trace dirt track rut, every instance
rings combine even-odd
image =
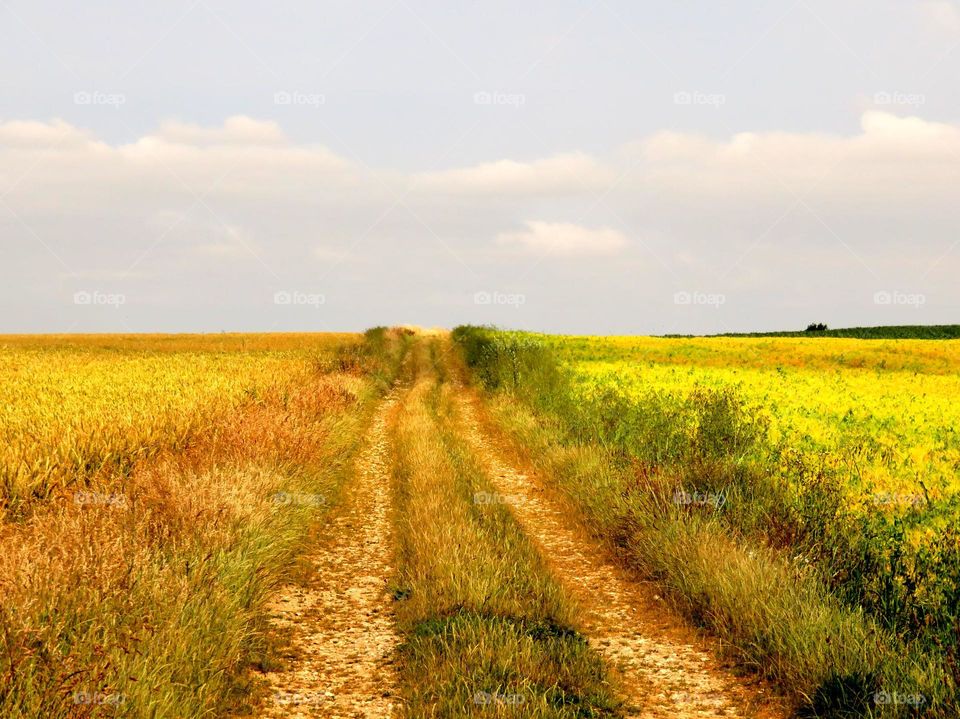
[[[266,675],[272,689],[260,716],[289,718],[312,717],[382,719],[396,715],[397,678],[394,661],[397,639],[386,582],[391,575],[390,487],[389,472],[388,419],[399,398],[395,389],[382,401],[369,430],[343,505],[335,511],[315,550],[307,558],[311,570],[306,584],[285,587],[271,605],[272,625],[290,633],[291,647],[288,669]]]

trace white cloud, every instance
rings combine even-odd
[[[589,228],[570,223],[555,223],[539,221],[528,221],[526,230],[500,233],[495,240],[501,245],[518,247],[525,250],[562,256],[610,255],[618,252],[627,246],[627,241],[623,234],[610,228]]]
[[[830,202],[884,198],[896,204],[923,191],[929,197],[956,196],[955,166],[960,156],[960,128],[915,117],[902,117],[879,111],[867,111],[861,117],[861,133],[851,136],[782,132],[740,133],[720,142],[698,135],[669,132],[658,133],[624,148],[624,162],[641,162],[628,186],[636,190],[638,176],[643,187],[663,193],[668,198],[695,198],[754,203],[772,198],[820,198]]]
[[[277,123],[270,121],[260,121],[244,116],[234,116],[226,119],[223,126],[219,128],[208,128],[173,120],[162,123],[157,133],[145,139],[166,143],[199,146],[230,145],[280,145],[286,143],[286,138]]]
[[[412,177],[416,187],[420,191],[448,194],[502,195],[543,195],[573,193],[599,189],[610,183],[612,176],[609,169],[590,156],[582,153],[570,153],[530,162],[519,162],[507,159],[477,165],[472,167],[416,174]]]
[[[207,197],[206,203],[221,195],[273,202],[335,201],[341,204],[375,199],[388,183],[398,184],[387,172],[375,182],[368,171],[318,145],[299,145],[288,142],[276,123],[231,116],[220,127],[206,128],[175,122],[163,123],[159,129],[125,145],[111,146],[58,119],[50,122],[18,121],[0,123],[0,192],[15,187],[12,197],[28,215],[35,210],[52,214],[100,213],[102,207],[115,207],[121,211],[175,211],[182,208],[184,198]]]
[[[0,124],[0,146],[8,148],[21,148],[46,150],[52,148],[60,150],[71,149],[79,147],[94,147],[99,145],[85,132],[74,127],[60,119],[55,119],[48,123],[37,121],[10,121]]]
[[[917,6],[923,21],[931,30],[953,34],[960,34],[960,8],[954,0],[921,0]]]

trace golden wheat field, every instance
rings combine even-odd
[[[336,500],[343,463],[355,442],[374,383],[357,365],[360,336],[344,334],[279,335],[10,337],[0,338],[0,371],[6,395],[0,413],[3,521],[0,533],[0,632],[4,646],[0,709],[1,716],[197,716],[220,712],[247,682],[243,669],[263,654],[262,605],[302,543],[308,522]]]
[[[3,448],[0,458],[0,488],[8,511],[34,499],[86,489],[86,482],[121,474],[136,462],[166,449],[178,449],[240,403],[299,382],[323,353],[349,340],[347,336],[291,335],[250,335],[176,336],[131,335],[70,337],[0,337],[0,377],[5,390],[0,416]]]

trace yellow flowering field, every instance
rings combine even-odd
[[[960,486],[960,341],[891,340],[865,340],[830,338],[749,338],[543,337],[575,372],[578,390],[588,395],[602,388],[616,387],[628,394],[654,391],[669,396],[683,396],[698,388],[733,388],[764,423],[770,444],[783,449],[779,455],[785,463],[793,452],[814,456],[826,467],[838,470],[850,478],[851,500],[875,506],[879,504],[902,505],[955,493]]]

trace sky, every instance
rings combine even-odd
[[[174,332],[358,330],[383,323],[443,326],[478,323],[551,332],[606,334],[708,333],[802,328],[813,321],[842,326],[957,323],[960,314],[960,0],[827,0],[632,2],[609,0],[530,2],[410,0],[252,3],[239,0],[169,0],[164,3],[0,1],[0,332]]]

